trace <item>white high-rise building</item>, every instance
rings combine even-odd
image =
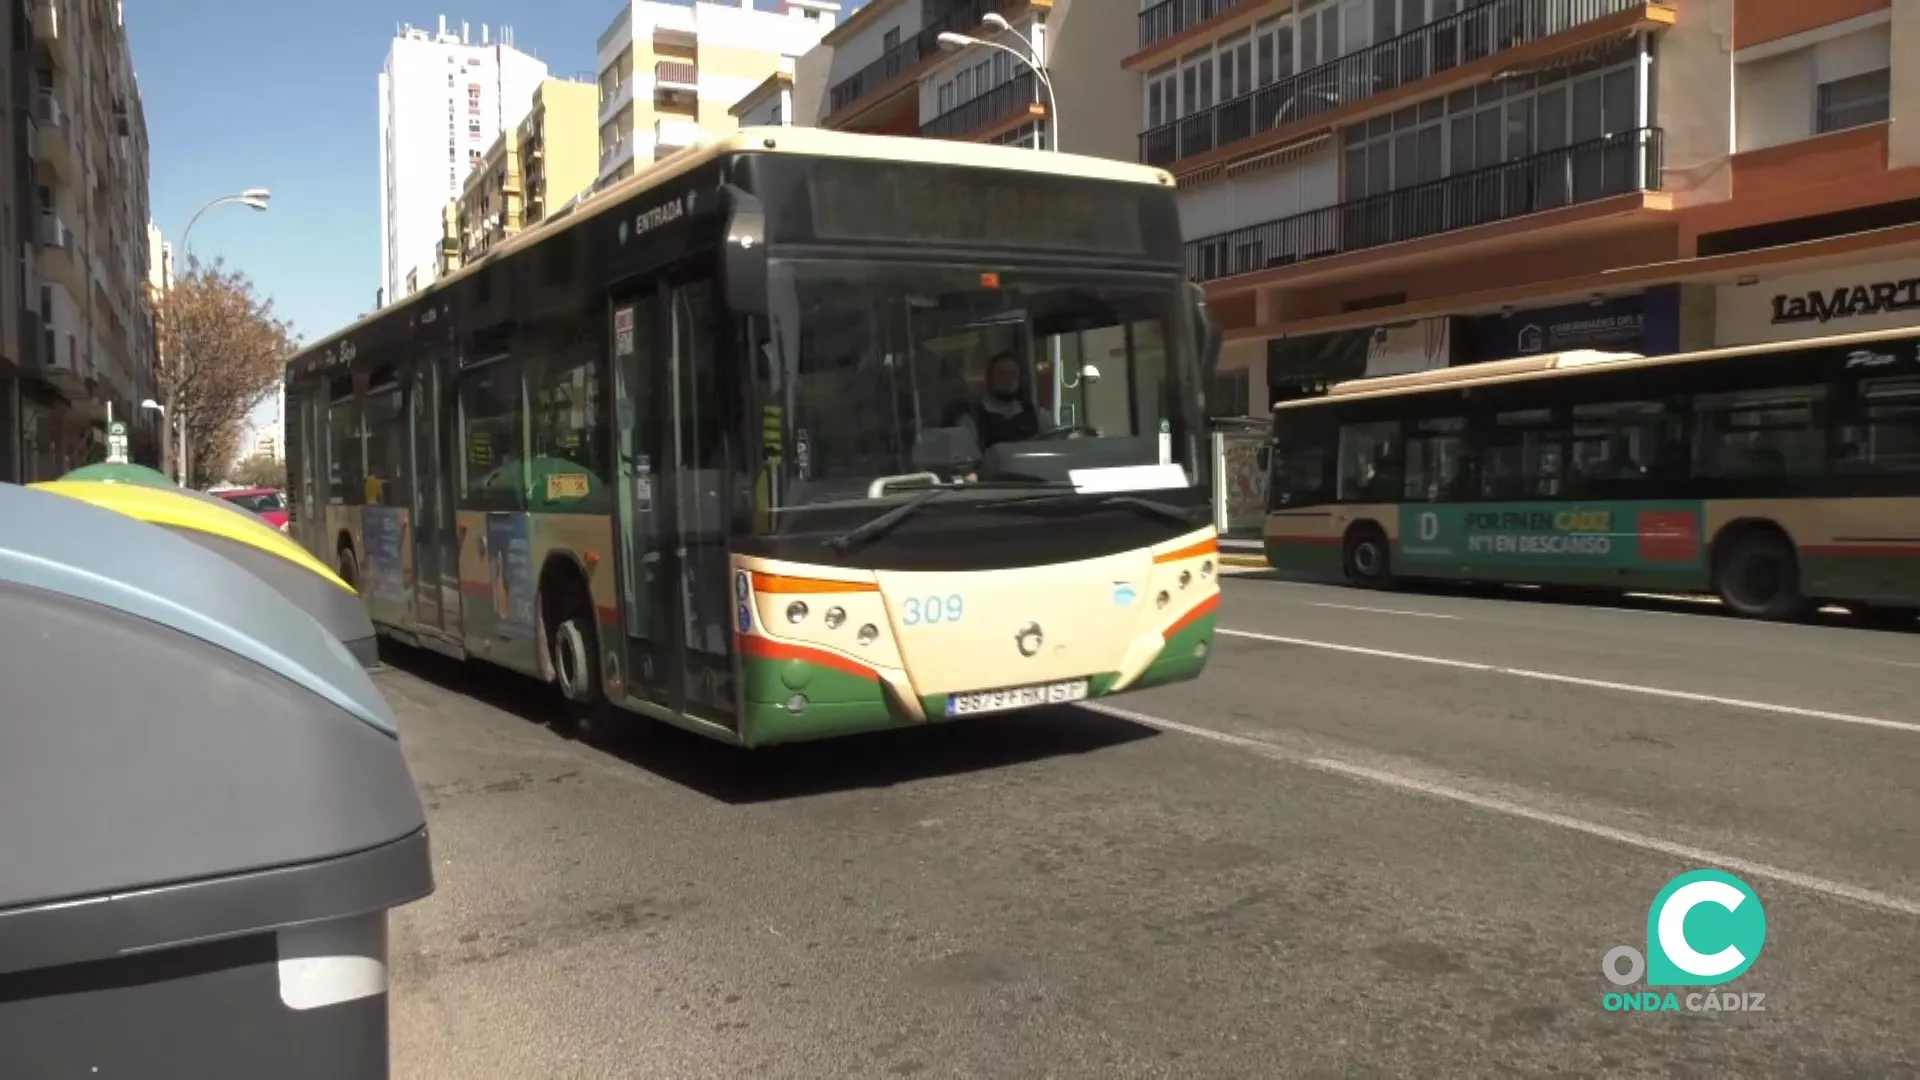
[[[533,91],[548,74],[546,63],[513,47],[510,27],[495,39],[488,27],[450,26],[443,15],[435,32],[403,24],[391,44],[379,80],[382,305],[405,295],[407,274],[418,266],[417,280],[433,279],[431,257],[443,233],[442,212],[448,200],[458,197],[467,174],[501,132],[518,124],[530,108]]]

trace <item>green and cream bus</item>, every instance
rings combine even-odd
[[[1325,395],[1276,405],[1266,544],[1269,562],[1278,569],[1381,587],[1399,579],[1451,579],[1641,591],[1712,591],[1734,612],[1760,618],[1790,618],[1817,601],[1839,603],[1871,619],[1911,623],[1920,604],[1920,327],[1900,330],[1663,356],[1572,352],[1340,383]]]
[[[292,358],[285,375],[294,536],[360,589],[382,634],[419,647],[506,667],[557,685],[566,720],[587,735],[636,713],[751,747],[1105,696],[1198,676],[1207,660],[1219,594],[1205,387],[1218,339],[1185,265],[1171,176],[1147,167],[1004,147],[779,128],[744,130],[669,157]]]

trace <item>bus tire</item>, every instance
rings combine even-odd
[[[357,559],[351,545],[343,542],[337,551],[336,564],[336,575],[351,588],[358,592],[360,588],[357,575]]]
[[[1727,608],[1742,616],[1776,621],[1794,618],[1805,612],[1806,601],[1800,591],[1800,575],[1796,551],[1787,537],[1772,527],[1758,527],[1738,533],[1720,546],[1715,559],[1715,590]]]
[[[1393,581],[1391,566],[1391,547],[1383,528],[1371,522],[1362,522],[1349,529],[1344,540],[1343,561],[1345,573],[1350,583],[1363,588],[1382,589],[1390,587]]]
[[[563,710],[555,725],[562,733],[590,744],[604,744],[613,734],[613,708],[603,692],[599,647],[597,617],[589,592],[583,584],[562,577],[551,601],[555,617],[549,623],[547,646]]]

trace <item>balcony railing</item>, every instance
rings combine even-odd
[[[1387,41],[1324,64],[1143,133],[1140,137],[1140,160],[1162,167],[1291,123],[1333,111],[1467,64],[1641,6],[1646,0],[1491,0]]]
[[[1138,17],[1139,37],[1139,48],[1144,49],[1185,31],[1232,9],[1244,0],[1165,0],[1140,12]]]
[[[921,126],[920,133],[923,137],[953,139],[964,138],[1011,117],[1028,114],[1031,105],[1039,101],[1036,81],[1030,71],[1024,73],[929,120]]]
[[[61,216],[54,212],[42,211],[39,220],[39,243],[44,247],[64,249],[70,251],[74,248],[74,233]]]
[[[36,95],[33,117],[42,127],[64,131],[68,127],[69,117],[56,96],[52,92],[42,91]]]
[[[1189,275],[1207,281],[1418,239],[1635,192],[1660,190],[1663,162],[1663,140],[1661,128],[1631,130],[1389,192],[1358,199],[1191,241],[1186,245]]]
[[[829,89],[829,112],[836,112],[878,89],[887,82],[910,70],[921,61],[941,51],[938,38],[941,33],[970,31],[976,28],[987,13],[1003,13],[1022,0],[965,0],[944,16],[931,21],[912,37],[895,46],[878,59]]]
[[[679,61],[658,61],[655,68],[655,86],[660,89],[697,91],[698,83],[698,71],[695,64]]]

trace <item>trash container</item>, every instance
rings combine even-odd
[[[35,484],[34,488],[78,499],[166,528],[238,564],[303,609],[342,642],[365,667],[379,664],[379,648],[375,629],[364,601],[354,589],[305,549],[252,512],[208,493],[174,487],[164,489],[132,484],[63,479]]]
[[[284,1078],[388,1076],[386,912],[433,892],[426,825],[389,710],[366,671],[312,618],[259,585],[234,563],[172,533],[75,499],[0,483],[0,681],[6,700],[0,731],[0,1077]]]

